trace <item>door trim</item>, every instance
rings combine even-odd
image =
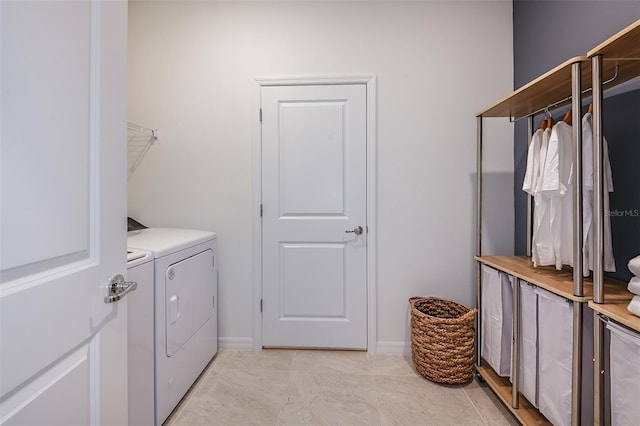
[[[262,294],[262,223],[260,213],[262,198],[261,160],[262,156],[261,144],[262,140],[260,117],[261,95],[262,87],[273,86],[366,84],[367,107],[366,149],[367,153],[366,176],[367,187],[366,192],[366,209],[368,234],[367,239],[367,351],[374,354],[377,349],[377,210],[377,106],[376,75],[360,75],[315,76],[305,77],[253,77],[254,86],[251,113],[252,163],[252,279],[253,284],[252,295],[252,322],[253,348],[259,351],[262,347],[262,316],[260,309]]]

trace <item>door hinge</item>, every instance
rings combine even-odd
[[[260,217],[264,216],[263,215],[263,204],[261,204],[260,207]]]
[[[261,299],[260,302],[260,311],[262,314],[263,310],[263,299]]]
[[[259,112],[259,118],[261,124],[263,120],[262,115],[262,109],[260,109]]]

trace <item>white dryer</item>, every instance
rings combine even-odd
[[[209,362],[217,352],[217,242],[215,233],[203,231],[167,228],[150,228],[128,233],[128,249],[148,250],[154,256],[155,354],[155,422],[158,426],[163,423]]]

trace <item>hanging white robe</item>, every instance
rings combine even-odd
[[[554,252],[556,269],[561,270],[563,265],[573,266],[573,185],[571,181],[573,141],[572,136],[572,127],[561,120],[553,127],[549,141],[546,159],[543,170],[541,192],[549,198],[549,215],[552,243]]]
[[[526,192],[534,197],[534,207],[532,224],[533,230],[531,243],[532,259],[535,265],[537,265],[538,261],[536,242],[538,223],[539,222],[538,218],[539,210],[535,205],[535,197],[536,189],[540,175],[540,160],[541,154],[542,136],[544,132],[541,128],[534,132],[530,141],[528,150],[526,170],[522,188]]]
[[[549,202],[549,198],[542,189],[545,178],[545,167],[551,133],[551,129],[548,128],[543,131],[542,137],[539,162],[540,172],[534,191],[535,210],[538,212],[535,216],[534,229],[535,240],[534,243],[534,251],[535,255],[533,259],[534,266],[542,266],[555,265],[556,261],[552,238]]]
[[[533,196],[540,173],[540,169],[539,164],[543,130],[539,129],[534,132],[531,138],[528,149],[526,170],[523,182],[522,190]]]
[[[593,270],[593,172],[593,145],[592,114],[588,113],[583,116],[582,123],[582,133],[583,137],[582,144],[583,196],[583,275],[588,276],[590,270]],[[603,136],[603,182],[604,186],[603,197],[603,201],[605,213],[604,220],[604,270],[608,272],[614,272],[616,271],[612,245],[611,230],[611,224],[609,212],[609,193],[614,191],[612,175],[608,152],[608,143]]]

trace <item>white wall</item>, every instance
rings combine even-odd
[[[251,220],[252,214],[251,130],[253,77],[359,74],[376,74],[378,86],[378,342],[380,351],[404,350],[409,339],[408,298],[415,295],[434,295],[473,304],[475,232],[474,224],[476,113],[512,90],[512,1],[390,2],[130,2],[129,47],[129,119],[160,130],[160,137],[129,182],[129,214],[149,226],[177,226],[214,230],[219,234],[220,262],[220,343],[229,345],[252,342]],[[510,187],[496,198],[499,206],[494,215],[502,231],[489,242],[498,251],[509,253],[513,250],[512,125],[490,123],[488,149],[496,155],[485,163],[489,174]]]

